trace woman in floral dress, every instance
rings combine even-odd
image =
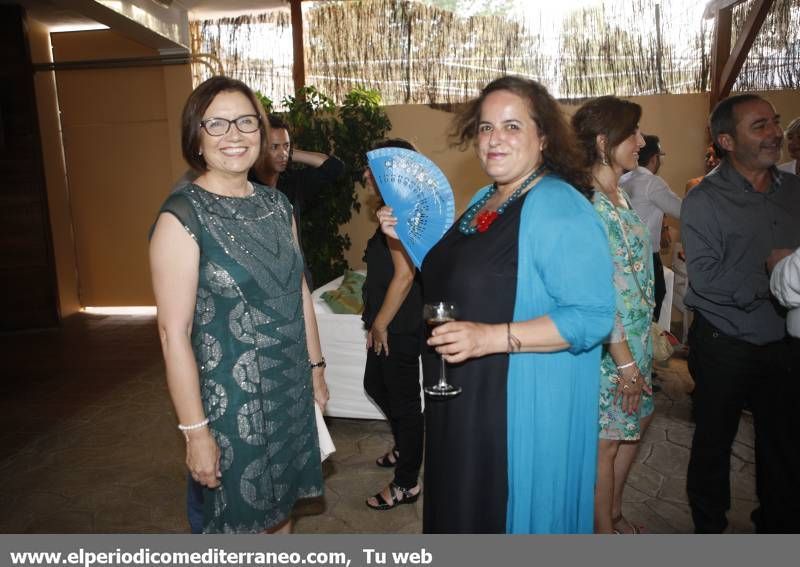
[[[600,407],[600,435],[595,503],[595,531],[599,533],[639,533],[641,528],[627,521],[622,514],[622,494],[627,476],[638,448],[638,443],[651,420],[654,407],[651,384],[652,360],[651,321],[654,304],[652,254],[647,227],[633,209],[624,191],[617,186],[623,172],[637,167],[638,151],[644,144],[638,125],[642,109],[636,104],[607,95],[584,104],[573,117],[573,124],[584,151],[585,165],[591,169],[595,191],[593,203],[606,228],[614,267],[614,284],[617,294],[617,311],[614,328],[604,347],[601,364]]]

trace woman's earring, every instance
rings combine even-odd
[[[202,149],[199,149],[198,152],[198,156],[202,156],[203,154]]]
[[[607,166],[609,165],[605,152],[601,152],[601,162],[603,166]]]

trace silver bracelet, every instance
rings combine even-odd
[[[620,370],[624,370],[622,369],[628,368],[635,365],[637,361],[633,360],[629,362],[622,365],[617,365],[617,369]]]
[[[510,322],[506,322],[507,330],[507,352],[510,353],[520,352],[522,345],[520,339],[514,335],[511,331]]]
[[[193,424],[188,425],[178,424],[178,429],[184,432],[198,429],[207,426],[209,422],[209,418],[206,418],[200,422]]]

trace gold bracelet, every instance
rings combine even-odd
[[[629,381],[625,380],[621,373],[617,374],[617,378],[615,383],[619,385],[621,384],[623,390],[626,390],[633,386],[635,386],[638,382],[638,378],[642,376],[638,369],[637,372],[631,377]]]

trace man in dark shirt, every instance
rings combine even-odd
[[[721,101],[712,112],[709,124],[720,164],[687,195],[682,208],[681,229],[690,286],[685,301],[696,313],[689,337],[689,368],[697,386],[693,393],[695,429],[687,478],[687,487],[696,533],[721,533],[727,526],[726,512],[730,505],[730,456],[742,409],[748,405],[752,411],[756,435],[756,487],[761,507],[752,516],[758,532],[800,532],[800,488],[797,431],[789,427],[791,416],[799,410],[798,376],[791,376],[789,343],[786,332],[786,311],[771,297],[766,261],[773,249],[800,246],[800,178],[777,171],[775,164],[779,160],[782,138],[779,119],[770,103],[755,95],[742,94]]]
[[[292,146],[287,124],[276,115],[270,114],[267,150],[261,162],[256,164],[251,172],[251,180],[279,189],[287,196],[293,207],[293,213],[298,229],[298,240],[301,238],[299,228],[301,213],[309,204],[320,186],[334,183],[344,173],[344,164],[336,157],[320,153],[301,150]],[[314,289],[310,271],[306,265],[305,272],[309,289]],[[291,161],[306,166],[301,169],[288,169]],[[301,239],[299,247],[303,250],[303,244]]]

